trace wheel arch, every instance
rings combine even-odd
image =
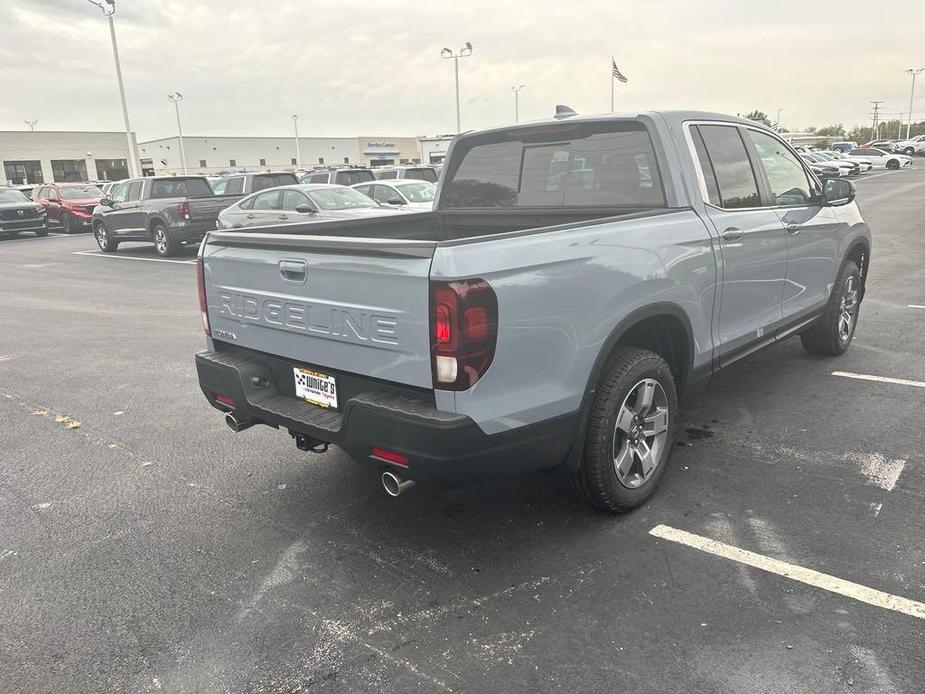
[[[856,262],[860,270],[861,278],[860,299],[863,300],[868,275],[871,249],[870,243],[867,239],[862,237],[854,240],[850,245],[843,258],[839,271],[850,260]]]

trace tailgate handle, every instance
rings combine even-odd
[[[307,265],[304,260],[288,259],[284,259],[279,261],[280,274],[284,280],[303,283],[306,279],[307,271]]]

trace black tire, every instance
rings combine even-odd
[[[893,159],[887,161],[886,166],[887,169],[895,170],[900,168],[900,161]]]
[[[38,237],[47,237],[49,232],[48,228],[47,226],[42,229],[35,231],[35,236]]]
[[[642,349],[619,347],[609,360],[598,383],[591,408],[582,461],[578,470],[571,478],[572,491],[582,500],[597,509],[615,513],[624,513],[642,504],[654,491],[665,469],[674,444],[678,408],[675,381],[668,365],[658,354]],[[655,462],[646,472],[642,457],[638,455],[640,440],[645,442],[645,450],[649,451],[649,462]],[[652,389],[651,407],[641,407],[642,390]],[[656,431],[664,423],[663,435],[647,436],[645,426]],[[625,424],[620,422],[625,409],[636,416]],[[627,462],[629,466],[617,465],[620,458]],[[622,473],[617,470],[625,467]]]
[[[162,257],[172,257],[179,251],[180,245],[172,235],[165,225],[156,222],[152,228],[152,238],[156,253]]]
[[[858,266],[853,260],[849,260],[843,266],[836,280],[828,303],[821,317],[807,330],[800,334],[803,347],[812,354],[827,356],[839,356],[847,350],[853,339],[858,320],[862,294],[862,280]],[[851,320],[845,330],[846,311]]]
[[[103,222],[98,221],[94,225],[94,236],[101,250],[105,253],[115,252],[119,246],[118,242],[113,241],[111,235]]]
[[[68,214],[62,211],[61,217],[61,221],[62,233],[67,234],[73,233],[73,224]]]
[[[915,151],[913,147],[908,147],[903,150],[904,154],[909,156],[913,155]]]

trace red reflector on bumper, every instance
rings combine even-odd
[[[371,448],[372,457],[398,465],[402,467],[409,467],[409,460],[407,456],[396,452],[376,447]]]
[[[220,394],[215,397],[217,402],[230,408],[235,408],[235,401],[227,395]]]

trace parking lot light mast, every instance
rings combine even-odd
[[[113,18],[116,9],[114,0],[105,0],[101,2],[94,0],[87,0],[98,7],[108,19],[117,78],[119,89],[128,145],[129,171],[132,178],[138,177],[138,172],[136,164],[136,154],[133,141],[126,100],[123,80],[117,44]]]
[[[298,115],[293,113],[292,117],[294,126],[295,141],[296,153],[296,161],[297,169],[301,169],[301,160],[300,145],[298,131]]]
[[[519,91],[527,86],[522,84],[518,86],[512,86],[511,88],[514,94],[515,116],[515,123],[519,122]]]
[[[913,116],[913,105],[916,76],[925,70],[925,68],[910,68],[905,71],[910,74],[912,78],[907,125],[906,134],[907,141],[911,135],[911,128]]]
[[[461,130],[460,108],[459,85],[459,79],[458,62],[459,58],[469,57],[472,53],[472,44],[467,41],[464,46],[459,51],[455,53],[449,48],[443,48],[441,51],[441,59],[454,59],[455,81],[456,107],[456,131],[458,134]]]
[[[178,131],[181,162],[184,175],[188,175],[188,168],[185,153],[185,149],[179,110],[179,102],[183,100],[182,94],[178,92],[173,93],[166,96],[175,106]]]

